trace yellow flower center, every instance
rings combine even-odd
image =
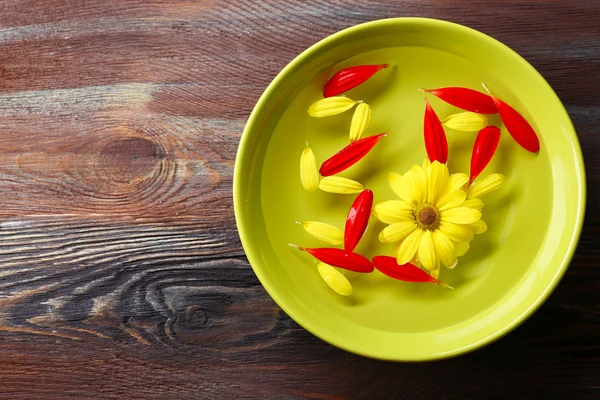
[[[415,210],[415,214],[417,225],[422,229],[434,230],[438,227],[440,220],[440,213],[435,207],[430,204],[425,203],[419,206]]]

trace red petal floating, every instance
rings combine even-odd
[[[346,221],[344,237],[344,249],[348,251],[353,251],[365,233],[371,213],[373,202],[373,192],[368,189],[359,194],[353,203],[348,214]]]
[[[475,141],[472,153],[470,168],[470,183],[472,183],[488,164],[492,158],[497,148],[500,138],[500,129],[495,126],[489,126],[480,130]]]
[[[409,282],[429,282],[451,288],[450,286],[434,278],[424,271],[411,263],[407,263],[402,265],[398,264],[395,257],[383,256],[377,256],[373,258],[372,263],[377,270],[390,277],[399,280]]]
[[[330,176],[338,173],[350,167],[364,157],[386,133],[375,135],[363,138],[350,144],[324,162],[321,166],[319,172],[323,176]]]
[[[426,96],[425,97],[425,102],[426,104],[424,120],[424,137],[426,150],[430,161],[438,161],[444,164],[447,162],[448,156],[448,146],[446,136],[441,121],[431,106]]]
[[[538,152],[540,147],[539,140],[534,130],[522,115],[509,105],[491,94],[484,84],[484,87],[490,94],[494,101],[501,119],[509,133],[520,146],[529,151],[534,153]]]
[[[372,263],[365,257],[359,254],[341,249],[333,248],[305,248],[294,245],[290,245],[310,254],[320,261],[333,266],[356,272],[365,273],[371,273],[374,269]]]
[[[471,89],[459,87],[446,87],[425,91],[456,107],[469,111],[481,114],[496,114],[498,111],[492,97],[478,91]]]
[[[325,85],[323,91],[323,97],[330,97],[338,95],[360,85],[374,75],[379,70],[388,66],[387,64],[381,64],[377,65],[368,65],[356,66],[343,69],[334,74]]]

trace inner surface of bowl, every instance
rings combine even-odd
[[[531,66],[502,44],[478,32],[451,23],[421,19],[394,19],[365,24],[343,31],[313,46],[290,64],[269,87],[254,110],[243,137],[236,165],[235,200],[239,229],[248,257],[260,280],[278,304],[300,324],[324,340],[351,351],[379,358],[401,360],[420,360],[444,357],[477,347],[512,328],[540,304],[560,278],[572,254],[580,230],[584,197],[583,174],[578,143],[568,116],[551,88]],[[299,178],[299,158],[307,143],[314,151],[319,164],[348,144],[348,132],[352,111],[328,118],[311,118],[307,113],[308,105],[322,97],[323,84],[336,71],[351,65],[388,63],[390,67],[344,95],[367,102],[374,112],[366,135],[389,132],[361,162],[338,175],[357,180],[374,192],[375,203],[397,198],[387,184],[388,172],[405,173],[414,164],[421,164],[426,155],[423,140],[424,95],[417,89],[458,86],[481,90],[482,81],[499,97],[517,109],[530,121],[540,136],[541,150],[537,155],[521,149],[504,129],[497,153],[481,177],[497,171],[507,178],[503,187],[484,197],[483,219],[488,223],[488,231],[471,242],[471,249],[453,270],[442,269],[440,279],[456,288],[452,290],[433,285],[398,282],[376,271],[371,274],[345,273],[355,289],[350,297],[341,297],[328,288],[319,275],[313,258],[288,246],[289,242],[308,247],[328,246],[308,235],[298,223],[309,220],[326,222],[343,229],[348,210],[356,196],[304,191]],[[446,130],[449,146],[449,171],[468,173],[471,152],[476,133]],[[395,245],[379,243],[376,235],[386,226],[372,218],[357,251],[370,258],[376,255],[395,255]],[[430,95],[431,104],[441,119],[460,111]],[[502,126],[498,116],[489,116],[490,124]]]

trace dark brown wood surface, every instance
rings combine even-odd
[[[473,0],[352,1],[218,0],[210,1],[0,0],[0,399],[109,398],[132,399],[348,399],[482,399],[535,398],[600,399],[600,0],[477,1]],[[424,364],[389,363],[359,357],[332,347],[302,329],[276,306],[259,284],[244,256],[235,227],[232,205],[232,168],[241,131],[256,100],[278,71],[307,46],[340,29],[369,20],[402,16],[424,16],[459,22],[494,36],[520,53],[544,75],[566,105],[580,137],[588,173],[588,201],[586,222],[577,254],[565,278],[546,304],[524,325],[491,346],[459,358]]]

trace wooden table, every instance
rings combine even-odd
[[[0,393],[1,399],[108,398],[133,399],[302,399],[433,399],[600,398],[600,247],[600,0],[478,1],[474,0],[352,1],[217,0],[213,1],[0,0]],[[303,330],[277,307],[260,285],[245,258],[237,235],[232,206],[232,170],[238,141],[248,115],[262,91],[283,66],[308,46],[339,29],[370,20],[402,16],[426,16],[458,22],[490,34],[516,50],[544,75],[565,104],[579,134],[587,166],[589,190],[586,223],[576,257],[558,289],[535,316],[511,334],[485,349],[451,360],[419,364],[388,363],[359,357],[334,348]]]

